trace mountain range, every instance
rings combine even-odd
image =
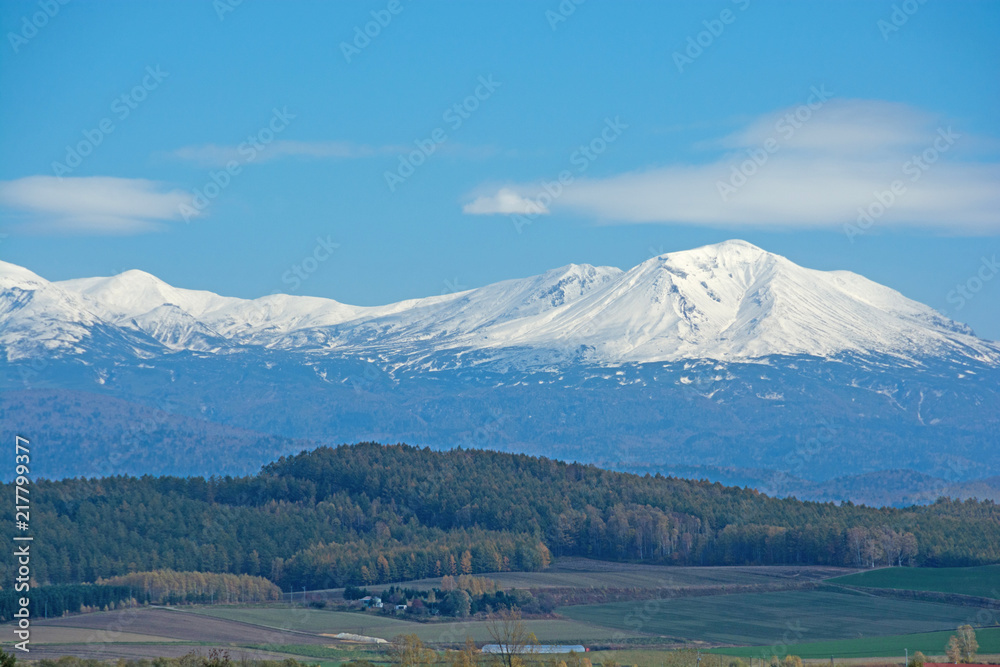
[[[576,264],[467,291],[373,307],[359,307],[317,297],[274,295],[248,300],[174,287],[143,271],[52,282],[14,264],[0,262],[0,404],[6,423],[50,436],[48,476],[158,472],[190,474],[241,473],[311,442],[402,441],[439,448],[460,445],[542,454],[623,469],[702,476],[820,499],[873,497],[866,489],[892,478],[900,489],[873,502],[925,500],[934,493],[1000,495],[995,478],[1000,470],[1000,344],[975,337],[971,329],[899,293],[851,272],[810,270],[741,240],[653,257],[630,270]],[[235,458],[209,438],[197,464],[186,447],[162,447],[181,418],[240,433],[216,440],[260,443]],[[135,423],[158,425],[107,445],[108,457],[73,440],[127,431]],[[121,409],[109,409],[113,398],[133,405],[124,426]],[[92,407],[87,424],[77,412],[80,404]]]

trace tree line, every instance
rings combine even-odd
[[[476,450],[434,451],[407,446],[366,444],[319,449],[280,459],[253,476],[233,478],[115,477],[37,482],[32,490],[37,542],[46,546],[32,562],[38,584],[88,583],[136,572],[165,570],[238,574],[265,577],[285,590],[379,584],[410,579],[545,568],[553,556],[569,555],[652,563],[692,565],[802,564],[865,566],[888,564],[960,566],[1000,562],[1000,509],[992,502],[940,500],[930,505],[898,509],[771,498],[751,489],[654,475],[641,476],[535,457]],[[0,580],[12,580],[11,563],[0,563]]]
[[[171,570],[157,570],[149,572],[136,572],[98,580],[98,584],[119,588],[127,587],[144,601],[157,604],[210,603],[239,603],[281,600],[281,590],[271,581],[258,576],[197,572],[179,572]]]
[[[19,608],[18,599],[24,596],[30,598],[29,611],[36,618],[59,617],[67,613],[108,610],[143,604],[225,603],[273,601],[281,599],[281,591],[275,584],[265,578],[242,575],[161,570],[152,572],[137,572],[99,580],[95,583],[73,584],[33,585],[28,592],[19,592],[12,589],[0,590],[0,622],[11,621]]]
[[[30,598],[29,612],[33,618],[57,618],[67,613],[116,609],[122,606],[131,606],[138,602],[133,598],[134,590],[127,586],[111,586],[88,584],[61,584],[55,585],[32,587],[29,593],[15,591],[10,588],[0,591],[0,622],[6,622],[14,619],[14,614],[20,609],[19,598],[26,597]]]

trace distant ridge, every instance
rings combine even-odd
[[[352,306],[329,299],[279,294],[244,300],[174,287],[143,271],[53,283],[14,264],[0,263],[0,411],[46,437],[52,476],[152,472],[242,474],[301,441],[325,444],[362,441],[405,442],[437,448],[464,446],[528,453],[651,473],[686,470],[781,495],[890,504],[933,501],[937,494],[995,498],[996,485],[982,480],[1000,475],[1000,347],[932,309],[851,272],[810,270],[741,240],[652,257],[629,270],[573,264],[533,276],[449,294],[375,307]],[[195,462],[184,444],[196,432],[209,433]],[[99,401],[102,395],[137,404],[132,412]],[[41,390],[54,392],[44,403],[26,394]],[[164,420],[163,413],[198,422]]]
[[[70,354],[85,342],[95,324],[118,329],[125,335],[144,335],[167,350],[225,352],[247,345],[314,353],[374,353],[401,358],[441,352],[477,352],[474,363],[523,355],[525,349],[544,351],[547,358],[583,358],[594,363],[643,363],[689,359],[740,360],[782,355],[881,354],[910,360],[923,356],[948,356],[1000,365],[1000,346],[977,338],[970,329],[901,294],[850,272],[809,270],[743,241],[735,240],[651,258],[626,272],[612,267],[570,265],[530,278],[511,280],[457,293],[377,307],[358,307],[316,297],[273,295],[252,300],[223,297],[210,292],[175,288],[147,273],[133,270],[108,278],[86,278],[50,283],[21,267],[0,262],[0,283],[7,306],[0,318],[0,343],[10,360],[39,353],[33,341],[6,333],[31,331],[47,340],[46,354]]]

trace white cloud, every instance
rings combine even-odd
[[[856,223],[862,210],[873,212],[874,225],[918,226],[956,233],[1000,233],[1000,162],[965,159],[982,148],[982,141],[919,109],[884,101],[832,99],[805,112],[799,106],[763,115],[738,132],[706,144],[718,153],[709,163],[660,166],[601,178],[578,178],[553,201],[542,199],[551,208],[571,209],[599,218],[602,223],[683,223],[730,227],[838,228]],[[505,188],[513,196],[532,199],[542,194],[538,185],[512,185]]]
[[[904,104],[875,100],[838,99],[834,98],[796,116],[801,107],[780,110],[757,118],[742,130],[719,140],[718,146],[731,149],[745,149],[761,145],[771,137],[778,141],[783,149],[841,154],[868,155],[878,152],[903,149],[920,144],[941,120],[930,114]]]
[[[463,212],[467,214],[480,215],[503,214],[543,215],[550,213],[548,208],[543,204],[533,199],[523,196],[508,188],[502,188],[494,195],[480,196],[463,207]]]
[[[77,177],[32,176],[10,181],[0,182],[0,205],[27,212],[29,218],[21,224],[23,231],[41,233],[130,234],[159,230],[163,223],[181,218],[180,207],[191,203],[191,194],[178,190],[166,190],[163,184],[151,180],[108,177]]]

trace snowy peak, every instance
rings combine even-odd
[[[7,360],[46,358],[59,353],[83,354],[91,347],[102,346],[120,355],[130,355],[147,342],[118,331],[102,319],[99,306],[84,296],[63,289],[56,283],[51,283],[28,270],[6,262],[0,262],[0,351]]]
[[[973,356],[978,359],[999,359],[996,346],[974,338],[968,328],[951,321],[927,307],[855,274],[809,270],[743,241],[730,241],[682,252],[668,253],[648,260],[573,303],[492,331],[488,343],[495,346],[516,345],[535,347],[593,348],[598,359],[608,362],[670,361],[689,358],[742,359],[781,355],[885,354],[903,357],[945,355]]]
[[[682,280],[686,280],[690,276],[698,277],[700,283],[716,282],[721,284],[730,284],[735,288],[747,291],[761,279],[767,279],[783,263],[794,267],[787,259],[765,251],[747,242],[738,240],[732,240],[721,243],[705,246],[687,251],[667,253],[646,261],[650,269],[659,268],[675,275]]]
[[[731,262],[744,262],[751,261],[762,256],[779,257],[762,249],[754,244],[738,239],[732,239],[718,243],[701,246],[693,249],[660,254],[658,258],[674,258],[680,261],[689,262],[697,262],[701,260],[713,260],[720,263]]]
[[[0,289],[16,288],[27,289],[35,289],[49,282],[29,270],[20,266],[0,260]]]
[[[144,271],[130,270],[111,277],[77,279],[54,283],[70,292],[78,294],[94,303],[104,318],[122,326],[139,329],[171,348],[187,348],[189,341],[198,340],[197,348],[202,350],[208,337],[216,336],[241,342],[259,340],[261,336],[280,334],[299,329],[333,325],[355,317],[365,309],[341,304],[331,299],[275,294],[252,300],[220,296],[212,292],[177,288]]]
[[[115,276],[69,280],[56,283],[68,291],[82,295],[100,304],[106,314],[114,318],[132,318],[140,316],[162,306],[175,306],[195,317],[203,316],[206,312],[240,300],[221,297],[211,292],[176,288],[150,274],[140,270],[129,270]]]
[[[976,338],[968,328],[895,291],[849,272],[811,270],[741,240],[730,241],[656,256],[628,270],[571,264],[536,276],[377,307],[350,306],[330,299],[275,294],[251,300],[223,297],[210,292],[176,288],[148,273],[133,270],[107,278],[88,278],[50,283],[21,267],[0,262],[0,343],[27,355],[26,337],[51,340],[50,350],[81,350],[94,327],[113,328],[160,343],[166,352],[185,349],[206,352],[228,352],[248,346],[263,346],[319,355],[417,359],[440,353],[450,354],[460,363],[465,352],[475,351],[477,360],[499,360],[537,350],[536,358],[572,360],[582,358],[606,364],[703,359],[751,359],[779,355],[889,355],[901,358],[957,356],[1000,364],[1000,346]]]

